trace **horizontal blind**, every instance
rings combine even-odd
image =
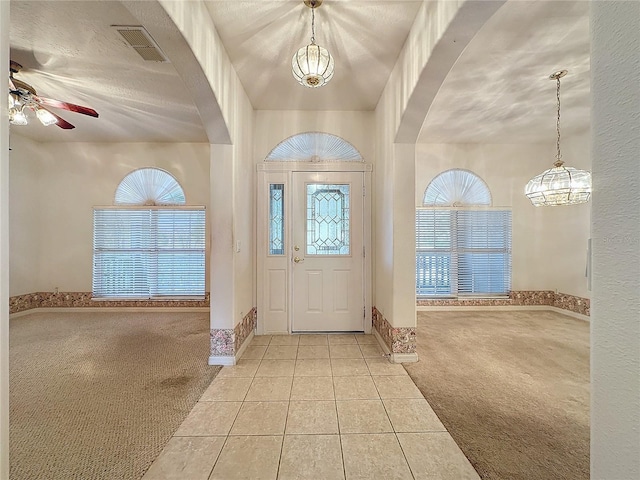
[[[507,210],[458,210],[456,216],[458,271],[458,290],[460,295],[507,295],[510,289],[511,265],[511,212]]]
[[[511,288],[511,211],[492,209],[444,209],[417,207],[416,212],[416,295],[433,297],[480,296],[507,295]]]
[[[93,296],[97,298],[136,298],[177,297],[203,297],[205,292],[205,212],[202,207],[184,208],[151,208],[147,207],[115,208],[94,208],[93,281]]]
[[[456,259],[453,249],[455,242],[454,232],[452,225],[454,211],[441,209],[429,209],[417,208],[416,213],[416,295],[421,296],[450,296],[456,293],[456,285],[451,280],[455,278],[456,266]]]

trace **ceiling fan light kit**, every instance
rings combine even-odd
[[[14,78],[14,74],[20,72],[22,66],[16,62],[10,60],[9,91],[9,111],[8,111],[10,123],[14,125],[27,125],[29,122],[25,111],[30,110],[34,111],[36,116],[43,125],[48,126],[54,124],[63,129],[72,129],[76,127],[49,110],[46,107],[58,108],[94,117],[99,117],[98,113],[94,110],[90,108],[61,101],[38,96],[35,89],[30,85],[18,79]]]
[[[560,150],[560,79],[567,74],[567,70],[561,70],[550,75],[549,79],[557,81],[556,91],[557,97],[557,153],[553,168],[546,170],[529,181],[525,188],[525,194],[530,200],[534,206],[558,206],[585,203],[589,201],[591,193],[591,172],[564,166]]]
[[[299,49],[294,55],[292,59],[292,73],[295,79],[302,85],[309,88],[317,88],[322,86],[329,82],[333,76],[334,72],[334,60],[327,49],[316,44],[315,39],[315,9],[322,5],[322,0],[304,0],[304,4],[312,10],[312,20],[311,24],[312,30],[311,43],[308,45]]]

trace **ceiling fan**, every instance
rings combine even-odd
[[[10,123],[16,125],[26,125],[28,122],[25,109],[32,109],[42,124],[46,126],[54,124],[63,129],[72,129],[76,127],[48,109],[47,107],[62,109],[98,118],[98,113],[94,110],[90,108],[39,96],[34,88],[30,85],[18,79],[14,78],[14,74],[20,72],[22,66],[16,62],[10,60],[9,91],[9,113]]]

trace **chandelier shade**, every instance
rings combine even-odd
[[[322,86],[332,79],[334,71],[334,61],[328,50],[312,42],[312,43],[299,49],[292,59],[292,72],[295,79],[302,85],[311,88],[316,88]]]
[[[299,49],[292,57],[292,73],[295,79],[302,85],[309,88],[317,88],[322,86],[329,82],[333,76],[334,72],[334,60],[327,49],[316,44],[315,39],[315,9],[322,4],[322,0],[305,0],[304,2],[312,11],[312,21],[311,25],[312,29],[311,43],[308,45]]]
[[[528,182],[525,189],[525,193],[534,206],[555,206],[585,203],[589,201],[591,193],[591,172],[576,169],[572,167],[566,167],[561,164],[539,174]]]
[[[546,170],[529,181],[525,188],[525,194],[530,200],[534,206],[558,206],[585,203],[590,200],[591,192],[591,172],[564,166],[560,149],[560,79],[568,73],[565,69],[551,74],[549,79],[557,81],[556,91],[557,101],[557,120],[556,124],[557,134],[557,153],[553,168]]]

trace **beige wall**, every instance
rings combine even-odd
[[[209,146],[205,144],[158,144],[38,143],[13,135],[11,157],[11,261],[10,282],[12,295],[37,291],[51,291],[57,287],[61,291],[92,291],[92,206],[112,205],[115,190],[122,178],[134,169],[145,167],[158,167],[166,170],[177,178],[184,190],[188,204],[206,206],[209,211]]]
[[[416,157],[416,175],[415,206],[421,205],[425,188],[436,175],[451,168],[459,168],[471,170],[482,178],[491,190],[494,206],[510,207],[512,211],[512,290],[552,290],[588,298],[589,294],[585,274],[590,216],[590,204],[561,207],[534,207],[524,194],[524,188],[529,179],[551,166],[555,153],[555,145],[513,144],[422,144],[417,146]],[[588,139],[587,135],[565,140],[564,157],[569,165],[579,168],[590,169]]]

